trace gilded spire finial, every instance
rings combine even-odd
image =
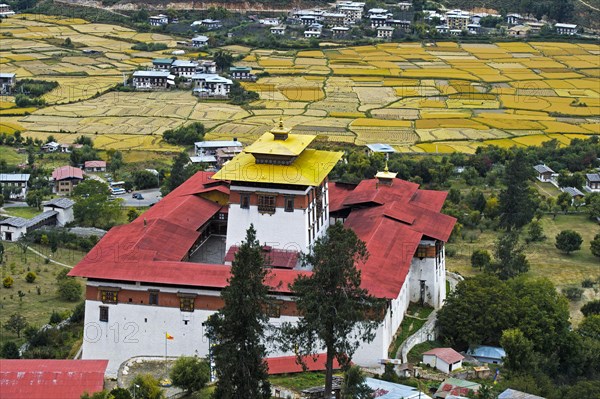
[[[283,129],[284,128],[282,116],[280,116],[279,121],[278,127],[281,129]]]
[[[385,173],[389,172],[388,163],[387,158],[386,160],[384,170],[384,172],[387,172]]]

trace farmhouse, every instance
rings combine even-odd
[[[203,322],[223,305],[219,291],[227,285],[230,269],[225,263],[226,254],[232,254],[245,237],[247,228],[253,223],[259,240],[279,260],[271,262],[270,293],[277,302],[270,314],[270,323],[296,322],[299,316],[288,285],[299,275],[310,273],[310,267],[302,267],[292,260],[302,252],[306,252],[334,220],[342,221],[366,243],[370,256],[366,263],[357,265],[362,272],[362,285],[372,294],[385,300],[387,305],[373,342],[360,346],[353,360],[360,365],[375,366],[385,357],[410,301],[422,301],[438,308],[445,297],[445,261],[444,244],[453,229],[455,219],[440,213],[447,193],[418,189],[420,185],[395,178],[395,174],[387,170],[357,185],[330,184],[327,177],[341,157],[342,153],[308,149],[315,136],[293,134],[280,120],[279,125],[263,135],[215,174],[200,171],[130,224],[114,227],[69,274],[87,278],[85,324],[91,328],[83,345],[83,359],[109,358],[108,375],[115,375],[120,364],[131,357],[143,355],[164,356],[165,330],[175,338],[167,345],[170,356],[186,354],[207,355],[211,343],[204,338]],[[122,329],[140,326],[128,341],[112,339],[108,328],[115,325]],[[293,356],[293,353],[278,352],[268,344],[272,357]]]
[[[168,16],[161,14],[154,16],[150,16],[148,19],[148,23],[152,26],[158,26],[167,25],[168,23]]]
[[[343,27],[337,26],[331,28],[331,31],[334,37],[340,37],[346,35],[350,30],[351,29],[347,27]]]
[[[578,26],[574,24],[557,23],[554,25],[554,29],[555,27],[557,33],[563,35],[575,35],[577,34]]]
[[[381,26],[377,28],[377,37],[380,38],[386,39],[391,38],[393,34],[394,28],[386,26]]]
[[[10,5],[6,4],[2,3],[4,4],[0,4],[0,18],[6,18],[15,14],[15,13],[10,7]]]
[[[193,91],[194,95],[203,96],[213,96],[228,97],[233,82],[230,80],[215,74],[196,73],[191,76],[192,82],[194,88]]]
[[[467,30],[467,27],[470,22],[470,14],[467,12],[459,10],[454,10],[446,13],[446,20],[450,30],[456,29],[457,30]]]
[[[152,62],[153,66],[153,70],[158,71],[170,71],[172,63],[173,63],[174,59],[166,58],[167,59],[160,58],[158,59],[154,59]]]
[[[394,19],[392,20],[388,20],[387,25],[402,30],[400,31],[409,32],[411,31],[411,21],[403,20],[398,20]]]
[[[423,362],[431,367],[434,367],[443,372],[448,374],[453,371],[462,368],[462,361],[465,357],[451,348],[435,348],[423,353]]]
[[[204,27],[209,30],[217,29],[223,26],[220,20],[206,19],[204,19],[200,21],[200,25]]]
[[[516,25],[521,24],[524,20],[525,19],[522,15],[514,13],[509,13],[511,14],[507,14],[506,19],[508,24],[511,25]]]
[[[255,81],[257,76],[251,73],[251,68],[249,67],[230,67],[229,72],[230,75],[233,79],[238,80],[244,80]]]
[[[55,198],[43,204],[43,212],[56,211],[56,226],[62,227],[74,220],[73,210],[73,206],[75,202],[67,198],[62,197],[58,198]]]
[[[25,398],[32,399],[40,398],[49,399],[79,399],[84,393],[93,394],[104,389],[104,375],[108,362],[107,360],[56,360],[52,359],[12,360],[4,359],[0,371],[0,385],[3,399],[21,399]]]
[[[600,192],[600,173],[590,173],[586,174],[586,184],[585,188],[587,191],[594,192]]]
[[[49,225],[57,225],[57,219],[59,212],[51,209],[46,210],[42,213],[37,215],[30,219],[26,219],[21,217],[10,217],[1,221],[0,222],[0,239],[16,242],[24,235],[31,231],[35,230],[41,227]]]
[[[200,60],[195,72],[214,74],[216,73],[216,62],[207,60]]]
[[[52,173],[52,177],[51,179],[54,183],[53,192],[60,195],[70,195],[75,187],[83,180],[83,171],[78,168],[70,166],[63,166],[55,169]]]
[[[0,176],[0,193],[10,192],[9,196],[11,200],[12,199],[25,199],[27,193],[28,187],[28,183],[30,178],[30,174],[2,173]]]
[[[216,155],[218,150],[223,149],[234,149],[239,151],[240,153],[243,148],[243,144],[236,140],[229,141],[223,140],[217,140],[213,141],[208,141],[196,142],[194,143],[196,155],[200,156],[203,155]]]
[[[192,46],[198,48],[202,48],[207,46],[208,44],[209,39],[207,36],[199,35],[201,36],[197,36],[192,39]]]
[[[193,61],[183,60],[174,60],[171,65],[170,70],[172,75],[179,77],[183,77],[190,78],[195,74],[199,66],[197,62]]]
[[[537,179],[542,182],[548,182],[552,180],[553,175],[555,175],[555,172],[550,168],[544,164],[539,164],[535,166],[534,167],[534,168],[537,174]]]
[[[517,25],[512,27],[508,29],[509,36],[518,37],[525,37],[528,35],[532,28],[530,26],[524,25]]]
[[[11,94],[16,84],[16,74],[14,73],[0,73],[0,94]]]
[[[105,172],[106,170],[106,161],[98,160],[94,160],[92,161],[86,161],[84,164],[84,170],[87,172]]]
[[[372,15],[368,18],[370,18],[370,24],[371,28],[375,28],[384,26],[388,26],[387,25],[388,18],[387,15]]]
[[[578,189],[574,187],[565,187],[560,190],[570,195],[571,199],[571,202],[574,203],[575,199],[580,199],[584,198],[585,194]]]
[[[55,152],[60,148],[60,144],[56,142],[53,141],[51,142],[46,143],[40,147],[43,152],[49,152],[47,153]]]
[[[132,83],[135,88],[139,90],[165,89],[171,87],[175,85],[175,76],[170,74],[170,72],[162,71],[135,71],[132,76]]]
[[[323,20],[324,25],[329,26],[344,25],[345,24],[346,16],[344,13],[333,13],[327,12],[323,14],[323,17],[322,22]]]
[[[270,28],[270,33],[274,35],[285,35],[286,28],[283,24],[282,26],[274,26]]]

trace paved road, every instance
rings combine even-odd
[[[118,195],[115,197],[124,199],[123,205],[129,207],[144,207],[149,206],[157,202],[162,198],[159,189],[150,189],[148,190],[138,190],[131,193],[127,193],[120,195]],[[144,199],[140,200],[131,197],[133,193],[141,193]]]

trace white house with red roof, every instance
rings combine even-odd
[[[107,167],[106,161],[100,160],[93,160],[91,161],[85,161],[84,166],[84,170],[87,172],[105,172],[106,170],[106,165]]]
[[[456,220],[439,212],[447,193],[419,189],[417,184],[400,180],[387,170],[357,185],[330,184],[326,177],[341,157],[340,153],[307,149],[314,137],[293,134],[280,122],[279,126],[265,134],[216,173],[199,172],[131,223],[111,229],[69,275],[87,278],[83,359],[109,359],[107,374],[115,375],[121,363],[135,356],[166,356],[192,355],[207,356],[211,344],[205,336],[204,322],[223,305],[219,292],[227,285],[231,261],[251,222],[269,260],[270,273],[267,279],[275,305],[269,308],[270,321],[274,326],[286,321],[295,322],[299,317],[289,285],[297,276],[312,273],[298,261],[300,253],[308,251],[317,238],[323,236],[332,220],[342,220],[367,244],[370,256],[366,263],[358,266],[362,272],[362,285],[374,295],[387,300],[387,309],[373,342],[360,346],[352,361],[365,366],[377,366],[387,352],[410,301],[420,301],[439,308],[445,297],[445,264],[444,247]],[[290,364],[282,360],[295,354],[273,351],[269,355],[269,364]],[[175,338],[166,341],[167,333]]]
[[[448,374],[458,369],[462,368],[462,360],[465,358],[459,353],[451,348],[435,348],[423,353],[423,362],[431,367],[434,367],[443,372]]]

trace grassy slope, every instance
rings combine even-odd
[[[4,242],[5,252],[5,258],[1,268],[2,278],[10,274],[14,280],[13,288],[7,289],[0,285],[0,325],[4,323],[13,313],[18,313],[24,316],[31,325],[38,327],[48,322],[49,318],[53,311],[64,312],[71,312],[78,302],[66,302],[59,298],[56,292],[56,284],[55,275],[64,268],[53,263],[45,264],[44,259],[29,251],[25,259],[16,244]],[[60,249],[52,258],[60,262],[70,265],[74,265],[84,256],[84,252]],[[0,345],[9,340],[17,339],[16,335],[7,331],[2,327],[0,331]],[[29,269],[37,274],[36,282],[30,284],[25,281],[25,276]],[[49,253],[48,249],[33,245],[35,249],[43,253]],[[26,294],[21,303],[17,294],[19,290]],[[36,286],[41,287],[41,295],[37,295]],[[17,343],[25,342],[22,337]]]
[[[11,147],[5,146],[0,146],[0,159],[4,160],[10,165],[15,165],[27,162],[27,154],[20,154],[16,152],[16,150]]]
[[[9,207],[4,208],[5,214],[12,217],[20,217],[28,219],[33,217],[41,213],[36,207]]]

